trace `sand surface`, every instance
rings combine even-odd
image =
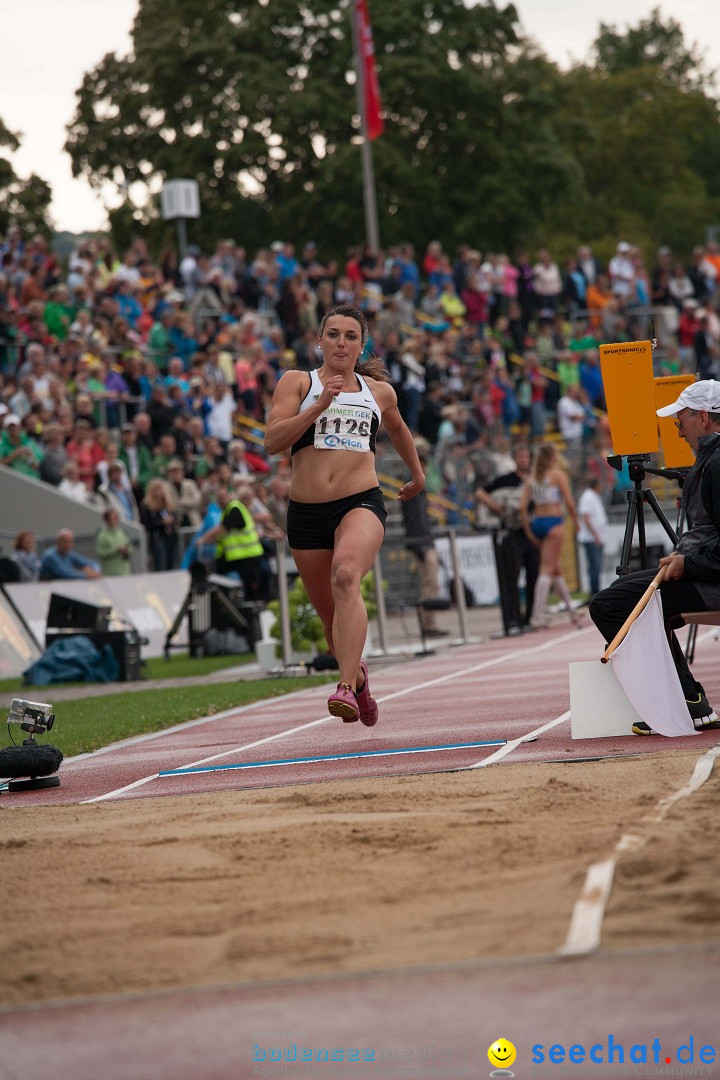
[[[550,954],[562,946],[589,864],[610,856],[621,836],[634,829],[648,838],[639,851],[621,857],[603,928],[602,947],[720,942],[720,850],[716,834],[720,802],[720,763],[698,792],[674,805],[660,824],[650,824],[659,801],[684,787],[703,749],[598,763],[504,764],[469,772],[343,782],[197,796],[132,799],[109,804],[13,809],[1,814],[0,835],[5,929],[3,1003],[21,1002],[451,962],[490,957]]]

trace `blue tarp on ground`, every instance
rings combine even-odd
[[[119,678],[119,665],[110,645],[106,644],[99,651],[88,636],[81,635],[74,635],[53,641],[40,658],[23,672],[24,685],[44,686],[56,683],[75,682],[98,682],[103,683],[115,681]]]

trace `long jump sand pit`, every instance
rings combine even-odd
[[[695,748],[602,762],[502,764],[474,771],[341,782],[178,797],[127,799],[112,803],[12,809],[2,817],[3,906],[10,919],[4,939],[4,1004],[100,995],[450,963],[486,957],[553,955],[562,945],[589,865],[610,856],[621,837],[688,781],[698,758],[712,743]],[[717,843],[720,779],[717,766],[701,789],[675,804],[638,852],[620,857],[603,925],[603,948],[720,943],[720,850]]]

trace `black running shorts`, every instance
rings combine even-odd
[[[289,499],[287,518],[287,535],[290,548],[300,550],[333,549],[335,542],[335,531],[346,514],[357,508],[366,508],[377,516],[384,528],[387,515],[381,490],[379,486],[341,499],[319,503],[304,503]]]

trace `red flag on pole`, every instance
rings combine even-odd
[[[359,59],[362,66],[364,101],[364,128],[368,139],[373,140],[384,132],[384,123],[380,111],[381,106],[378,80],[375,66],[373,38],[368,9],[367,0],[355,0],[355,6]]]

